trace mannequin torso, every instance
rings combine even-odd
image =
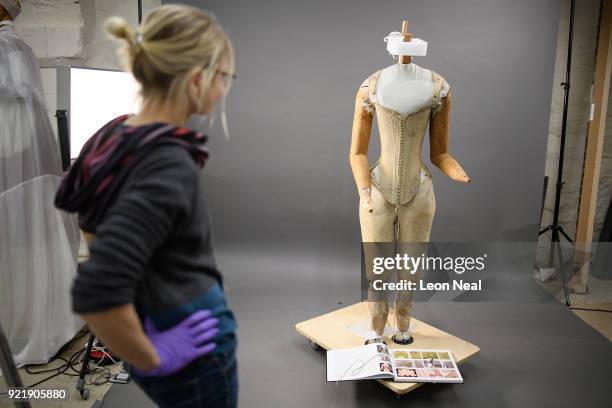
[[[420,67],[413,63],[408,64],[394,64],[382,70],[380,74],[375,92],[379,103],[403,115],[406,115],[419,110],[430,104],[434,93],[434,85],[432,81],[432,75],[431,71]]]

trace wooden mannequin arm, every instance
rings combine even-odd
[[[368,88],[360,88],[357,93],[356,97],[355,110],[352,131],[351,145],[349,155],[349,159],[356,185],[358,190],[371,187],[371,181],[368,160],[367,156],[373,118],[373,113],[366,110],[363,106],[363,102],[368,96]]]
[[[442,99],[442,105],[439,112],[433,117],[430,123],[430,159],[432,163],[453,180],[466,183],[472,181],[459,163],[448,153],[448,140],[451,108],[452,102],[450,90],[448,95]]]

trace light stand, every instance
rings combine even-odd
[[[569,294],[569,289],[564,267],[560,241],[560,233],[569,242],[573,245],[573,241],[559,224],[559,216],[561,196],[561,192],[563,185],[562,181],[566,135],[568,106],[569,102],[570,80],[574,20],[575,12],[575,0],[571,0],[571,4],[568,47],[566,69],[566,79],[561,85],[564,89],[564,99],[562,123],[559,159],[556,186],[556,193],[553,219],[553,223],[540,231],[538,237],[548,231],[552,231],[551,244],[551,248],[549,256],[549,263],[552,267],[555,248],[552,244],[556,244],[558,254],[566,305],[570,307]]]

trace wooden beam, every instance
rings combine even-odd
[[[588,125],[585,155],[576,236],[576,258],[581,264],[579,273],[572,278],[571,287],[574,292],[583,293],[587,291],[590,264],[589,260],[592,249],[593,233],[600,175],[600,170],[609,94],[612,68],[612,0],[602,0],[596,57],[592,101],[592,108],[593,116]]]

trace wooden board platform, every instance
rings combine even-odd
[[[364,339],[347,328],[369,318],[366,303],[358,303],[353,305],[325,314],[303,322],[296,324],[296,330],[314,343],[327,350],[349,348],[364,345]],[[459,365],[475,355],[480,351],[479,347],[425,323],[415,318],[411,319],[416,323],[416,329],[412,334],[415,342],[406,346],[399,345],[393,342],[389,337],[385,337],[385,341],[390,348],[425,349],[447,349],[451,351],[455,360]],[[379,382],[399,395],[412,391],[424,383],[398,383],[391,380],[381,379]],[[388,321],[392,322],[394,318],[390,310]]]

